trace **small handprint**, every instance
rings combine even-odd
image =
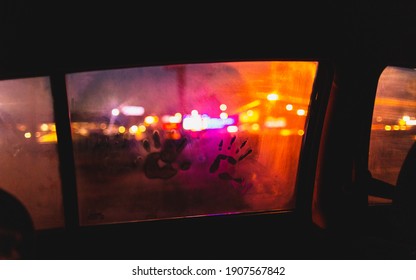
[[[150,143],[147,139],[143,140],[143,146],[145,150],[149,153],[146,158],[144,162],[144,172],[146,176],[151,179],[168,179],[173,177],[177,174],[178,170],[188,170],[191,164],[188,160],[180,163],[175,163],[178,157],[187,145],[187,139],[182,137],[179,141],[168,139],[164,142],[163,147],[161,141],[159,132],[155,131],[152,136],[154,148],[158,149],[160,151],[151,152],[151,147]]]
[[[235,151],[234,156],[224,153],[219,153],[211,165],[209,169],[209,173],[214,173],[218,171],[220,167],[221,162],[224,161],[233,166],[234,166],[239,162],[243,160],[250,154],[254,151],[250,148],[243,153],[239,156],[240,151],[246,146],[248,140],[244,140],[241,144]],[[219,178],[223,180],[233,181],[241,185],[241,186],[245,186],[244,182],[244,178],[240,177],[234,177],[228,172],[222,172],[218,174]],[[236,140],[236,136],[233,136],[228,146],[227,150],[231,150]],[[224,142],[221,140],[218,147],[218,151],[222,151]]]

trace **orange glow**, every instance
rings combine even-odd
[[[235,212],[293,209],[296,196],[295,189],[299,158],[309,104],[318,62],[280,61],[250,61],[244,62],[230,62],[195,65],[171,66],[176,72],[164,72],[164,68],[155,67],[149,72],[144,68],[139,71],[132,72],[131,76],[141,74],[127,83],[123,83],[128,75],[123,75],[120,83],[109,83],[112,87],[108,91],[116,94],[114,99],[120,102],[135,102],[142,104],[147,113],[138,118],[111,117],[106,133],[111,136],[120,131],[120,125],[124,126],[129,134],[123,136],[128,139],[149,140],[150,147],[155,149],[149,153],[143,143],[129,142],[128,148],[133,156],[124,157],[125,150],[120,151],[121,157],[110,164],[126,164],[131,175],[120,168],[124,172],[115,175],[129,188],[116,196],[127,203],[113,203],[114,190],[118,190],[119,180],[107,180],[99,190],[108,193],[110,209],[106,205],[94,207],[102,202],[89,194],[80,207],[81,224],[101,223],[149,219],[160,219],[173,217]],[[159,132],[162,147],[174,142],[165,140],[185,140],[187,144],[181,155],[173,163],[177,173],[171,180],[158,180],[168,174],[146,176],[147,163],[154,163],[155,168],[171,169],[163,160],[152,161],[160,156],[156,152],[154,129]],[[104,220],[94,221],[87,218],[92,207],[115,215],[105,215]],[[216,158],[222,154],[228,154],[228,160],[224,161],[215,169]],[[178,201],[197,206],[178,209]],[[113,107],[104,101],[106,118]],[[136,178],[144,182],[145,189],[138,187]],[[131,170],[131,160],[138,166],[137,170]],[[98,100],[100,96],[89,95],[90,100]],[[185,169],[187,161],[192,162],[191,168]],[[116,71],[111,81],[117,81],[118,75]],[[151,90],[136,90],[140,85]],[[98,89],[105,90],[105,81]],[[150,213],[148,205],[157,210]],[[88,190],[87,186],[80,186],[80,190]],[[164,194],[174,188],[179,191]],[[81,179],[81,184],[87,184],[88,180]],[[78,164],[76,168],[82,168],[83,164]],[[134,194],[135,200],[129,199]],[[232,157],[237,163],[233,164]]]
[[[155,116],[146,116],[144,120],[145,124],[149,125],[154,124],[158,122],[158,118]]]
[[[38,142],[42,144],[53,143],[57,143],[57,136],[55,132],[51,132],[51,133],[46,134],[38,138]]]
[[[138,129],[138,126],[134,125],[130,127],[129,130],[130,134],[134,134],[137,133]]]

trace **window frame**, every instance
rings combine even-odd
[[[59,162],[59,175],[61,179],[63,208],[64,212],[64,230],[70,232],[78,231],[82,228],[96,227],[98,225],[91,225],[81,226],[79,220],[79,214],[76,178],[76,171],[72,139],[71,123],[66,84],[66,75],[70,73],[94,71],[124,69],[134,67],[157,66],[169,65],[167,63],[151,63],[120,66],[116,67],[102,66],[94,68],[82,67],[75,69],[57,69],[28,72],[18,72],[0,77],[1,80],[43,76],[48,77],[50,81],[57,138],[57,150]],[[293,215],[303,218],[302,222],[309,224],[311,213],[310,209],[313,189],[314,171],[316,167],[316,156],[322,130],[322,120],[325,114],[330,85],[333,77],[332,67],[328,61],[320,59],[298,59],[272,59],[276,61],[316,61],[318,65],[310,98],[309,111],[305,125],[305,133],[301,147],[295,185],[295,208],[291,210],[274,210],[250,213],[232,214],[232,216],[246,216],[251,217],[261,215],[275,214],[279,215]],[[209,63],[213,61],[181,61],[180,64],[193,63]],[[148,221],[127,221],[119,224],[144,223]],[[216,215],[204,218],[208,219],[215,219]],[[229,62],[238,61],[230,58]],[[247,59],[243,61],[260,61]],[[43,229],[44,233],[51,229]],[[196,217],[200,219],[204,217]]]

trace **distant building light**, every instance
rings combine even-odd
[[[254,131],[258,131],[260,128],[260,127],[258,123],[254,123],[254,125],[253,123],[251,127]]]
[[[228,114],[225,112],[223,112],[220,114],[220,118],[224,120],[228,118]]]
[[[291,131],[288,129],[283,129],[280,131],[280,135],[284,136],[288,136],[291,135]]]
[[[169,115],[164,115],[162,118],[162,122],[165,123],[181,123],[182,119],[182,116],[181,115],[177,113],[173,116]]]
[[[298,109],[297,111],[297,115],[300,116],[304,116],[306,113],[307,112],[303,109]]]
[[[265,122],[265,126],[269,128],[279,128],[286,127],[287,123],[285,118],[282,117],[278,118],[268,117]]]
[[[286,107],[287,112],[288,111],[292,111],[293,109],[293,105],[291,104],[287,104]]]
[[[279,97],[278,94],[274,93],[271,93],[267,95],[267,100],[271,101],[275,101],[278,100]]]
[[[145,123],[149,125],[153,124],[158,122],[158,118],[155,116],[146,116],[144,120]]]
[[[138,128],[139,131],[143,133],[144,132],[146,131],[146,127],[144,125],[140,125]]]
[[[407,122],[406,120],[406,125],[407,125],[411,126],[416,125],[416,120],[408,120]]]
[[[184,117],[183,122],[183,128],[186,130],[197,131],[201,131],[207,129],[220,129],[233,124],[235,123],[235,119],[231,118],[228,117],[224,119],[220,118],[212,118],[205,114],[203,115],[188,115]]]
[[[227,105],[225,104],[221,104],[220,107],[221,112],[222,111],[226,111],[227,109]]]
[[[233,124],[235,123],[235,120],[232,118],[224,118],[226,119],[218,118],[207,118],[207,129],[220,129]]]
[[[227,128],[227,132],[232,133],[238,132],[238,127],[236,126],[228,126]]]
[[[132,134],[136,134],[138,130],[138,126],[134,125],[129,128],[129,133]]]
[[[121,111],[124,115],[129,116],[142,116],[144,114],[145,110],[143,107],[139,106],[123,106],[121,109]]]
[[[115,108],[116,109],[112,109],[111,114],[114,116],[118,116],[120,113],[119,109]]]

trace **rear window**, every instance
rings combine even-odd
[[[146,67],[75,73],[66,75],[72,129],[81,225],[162,219],[182,217],[293,209],[295,200],[295,184],[299,159],[313,85],[317,68],[317,62],[295,62],[264,61],[190,64]]]
[[[369,159],[369,169],[373,177],[394,186],[396,185],[401,168],[406,157],[411,147],[415,143],[416,137],[416,70],[412,69],[395,67],[387,67],[380,76],[376,94],[371,133]],[[369,203],[386,202],[390,202],[391,200],[370,197]]]

